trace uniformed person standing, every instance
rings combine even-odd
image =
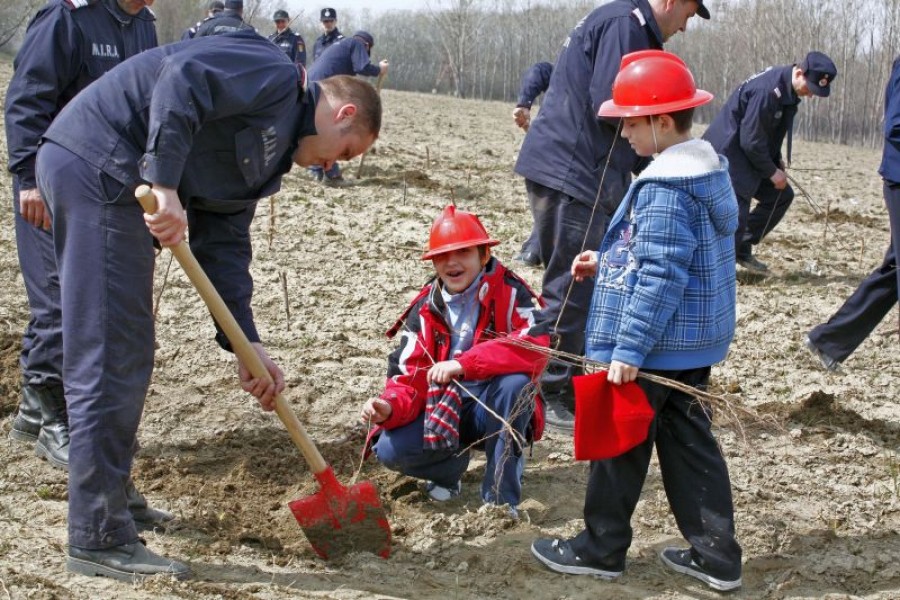
[[[273,16],[273,20],[276,28],[275,32],[269,36],[269,40],[279,46],[282,50],[295,64],[305,67],[306,63],[307,53],[305,43],[301,35],[293,31],[289,26],[290,20],[288,13],[283,10],[276,10]]]
[[[24,41],[14,61],[14,72],[6,95],[5,124],[10,171],[13,175],[13,198],[16,241],[20,266],[27,293],[31,317],[24,334],[20,363],[22,371],[22,398],[10,432],[10,439],[34,444],[38,455],[61,469],[68,466],[69,438],[63,387],[63,349],[58,280],[56,276],[50,220],[36,182],[35,161],[41,137],[62,108],[87,86],[127,58],[157,45],[154,17],[148,8],[153,0],[52,0],[39,10],[27,28]]]
[[[813,51],[799,64],[771,67],[746,80],[732,93],[703,136],[717,151],[728,158],[730,174],[739,205],[739,223],[735,238],[737,264],[748,270],[763,275],[769,268],[752,255],[752,248],[779,223],[793,201],[794,193],[787,180],[785,169],[791,160],[792,128],[801,98],[812,96],[828,97],[837,72],[834,62],[823,53]],[[787,135],[786,162],[780,149]],[[750,206],[754,197],[758,203],[751,213]]]
[[[197,29],[195,38],[203,37],[244,30],[256,31],[254,28],[243,20],[243,0],[224,0],[224,10],[220,13],[202,23]]]
[[[548,62],[538,62],[527,69],[523,75],[515,109],[512,114],[515,124],[520,128],[527,132],[530,126],[531,117],[530,110],[537,97],[546,91],[549,86],[553,65]],[[522,244],[521,251],[513,260],[529,266],[536,267],[541,265],[538,232],[539,228],[536,224],[545,215],[546,207],[531,205],[534,226],[527,240]]]
[[[322,8],[320,14],[320,20],[324,33],[317,38],[314,44],[313,53],[313,58],[315,62],[325,50],[336,42],[344,38],[343,35],[337,27],[337,12],[332,8]]]
[[[258,199],[279,191],[282,176],[295,164],[329,166],[336,158],[360,155],[376,140],[381,124],[381,103],[373,87],[362,81],[344,76],[304,87],[303,74],[275,45],[251,31],[174,43],[141,54],[121,65],[74,99],[47,130],[37,157],[37,182],[52,216],[55,256],[61,289],[64,369],[71,435],[68,528],[68,570],[129,581],[155,574],[187,577],[189,567],[156,554],[141,543],[126,504],[125,485],[131,470],[135,438],[153,368],[154,340],[152,297],[155,252],[152,239],[167,247],[181,242],[189,225],[191,248],[265,364],[275,382],[255,378],[239,363],[241,387],[258,398],[263,409],[272,410],[275,393],[285,387],[282,371],[266,354],[255,326],[251,306],[252,289],[250,225]],[[151,183],[159,206],[157,214],[145,216],[133,193],[139,183]],[[221,332],[216,338],[228,349]]]
[[[541,261],[545,266],[542,295],[547,305],[542,317],[550,321],[559,339],[559,350],[578,355],[583,354],[586,319],[593,289],[588,281],[571,286],[570,266],[581,250],[599,247],[609,215],[614,213],[629,184],[632,172],[644,164],[625,141],[617,140],[617,122],[596,117],[601,103],[612,97],[612,87],[623,54],[644,49],[660,49],[666,40],[686,27],[687,21],[695,15],[708,19],[710,14],[701,0],[614,0],[595,9],[577,24],[563,44],[538,116],[534,119],[524,141],[514,171],[524,177],[531,204],[547,206],[547,218],[538,223]],[[571,379],[578,371],[566,361],[551,361],[541,382],[549,426],[572,431],[574,400]]]
[[[370,54],[374,44],[374,37],[366,31],[357,31],[351,38],[343,38],[328,48],[310,68],[308,72],[310,81],[320,81],[336,75],[359,75],[373,77],[386,74],[389,66],[387,60],[383,60],[377,65],[371,62]],[[327,185],[341,185],[344,181],[339,165],[336,161],[330,170],[324,171],[319,166],[309,169],[315,179],[322,181]]]
[[[199,28],[208,20],[223,12],[224,8],[224,3],[220,0],[214,0],[209,4],[207,16],[203,20],[199,21],[193,26],[186,29],[182,35],[181,40],[193,39],[196,35]]]

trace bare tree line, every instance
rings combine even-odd
[[[831,97],[804,102],[796,123],[797,134],[807,139],[877,147],[882,139],[883,88],[900,45],[900,0],[869,0],[857,3],[833,0],[708,0],[714,18],[707,22],[694,19],[687,33],[676,35],[666,48],[681,55],[692,69],[700,86],[716,94],[716,102],[699,110],[698,119],[708,122],[737,85],[754,73],[769,66],[800,62],[810,49],[825,52],[835,61],[839,72]],[[563,41],[576,23],[597,5],[587,0],[430,0],[425,9],[379,13],[340,11],[339,26],[347,36],[360,27],[372,32],[376,40],[373,58],[388,58],[392,66],[387,86],[399,90],[453,94],[465,98],[514,101],[523,71],[537,61],[554,61]],[[185,29],[205,16],[207,0],[181,1],[161,0],[153,6],[161,43],[178,40]],[[0,48],[19,34],[42,0],[7,0],[0,9]],[[271,13],[287,4],[279,0],[245,0],[245,16],[263,35],[272,32]],[[310,48],[319,34],[318,5],[296,14],[292,27],[304,36]]]

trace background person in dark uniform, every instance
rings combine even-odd
[[[313,53],[313,60],[317,60],[326,49],[344,37],[337,27],[337,12],[332,8],[322,8],[320,14],[320,20],[324,33],[317,38],[314,44]]]
[[[340,157],[349,158],[364,152],[377,138],[381,121],[381,102],[370,84],[341,76],[305,88],[302,73],[274,44],[250,31],[165,45],[130,59],[74,99],[47,130],[37,158],[37,182],[50,210],[61,292],[65,382],[71,432],[68,527],[68,569],[79,574],[108,576],[127,581],[155,574],[187,577],[188,567],[155,554],[142,544],[126,506],[125,485],[132,467],[132,451],[153,367],[154,341],[152,294],[155,255],[153,239],[166,247],[181,242],[189,225],[191,248],[267,367],[274,382],[256,379],[239,363],[241,387],[258,398],[262,408],[272,411],[274,394],[285,386],[282,371],[264,350],[253,320],[250,225],[258,199],[275,193],[292,165],[328,164]],[[145,216],[133,193],[141,182],[152,183],[159,211]],[[219,344],[229,347],[219,332]]]
[[[531,119],[530,110],[536,98],[547,90],[554,65],[548,62],[539,62],[528,68],[523,75],[515,109],[512,114],[515,124],[526,132],[529,128]],[[521,251],[513,260],[533,267],[541,266],[538,231],[539,227],[534,225],[528,239],[522,244]],[[531,210],[535,224],[542,217],[546,208],[532,205]]]
[[[841,363],[848,358],[897,304],[900,287],[900,271],[897,267],[900,250],[900,57],[896,57],[885,92],[884,139],[883,156],[879,171],[883,179],[883,192],[890,225],[890,239],[883,263],[868,276],[828,321],[815,327],[810,331],[806,341],[808,347],[819,359],[825,368],[832,371],[838,370]]]
[[[310,81],[320,81],[336,75],[361,75],[371,77],[387,74],[389,61],[383,60],[377,65],[371,62],[370,56],[374,41],[373,36],[365,31],[357,31],[351,38],[343,38],[328,48],[310,68],[308,72]],[[339,165],[336,161],[329,170],[325,171],[319,166],[312,167],[310,171],[315,179],[322,181],[329,185],[340,185],[344,181]]]
[[[683,29],[694,14],[709,19],[709,11],[698,0],[614,0],[595,9],[577,24],[563,44],[538,116],[531,123],[514,170],[523,177],[532,205],[547,205],[547,217],[538,223],[541,261],[545,266],[542,296],[548,306],[541,317],[550,322],[559,338],[559,350],[578,355],[583,353],[586,318],[591,296],[590,283],[575,284],[568,294],[572,279],[569,267],[583,248],[598,248],[609,216],[615,211],[629,184],[632,172],[644,164],[625,141],[616,142],[618,120],[604,120],[596,116],[602,102],[612,97],[611,89],[623,54],[648,48],[661,49],[664,41]],[[571,377],[579,372],[575,366],[552,359],[540,383],[546,404],[548,425],[570,431],[574,425]]]
[[[209,5],[207,15],[203,20],[199,21],[193,26],[186,29],[182,35],[181,40],[193,39],[196,35],[198,30],[206,21],[223,12],[224,8],[224,3],[220,0],[213,0]]]
[[[740,217],[735,239],[737,264],[756,273],[767,273],[768,267],[752,255],[752,246],[757,244],[780,222],[794,198],[793,188],[788,184],[785,168],[791,161],[792,128],[801,98],[813,95],[827,97],[837,73],[834,63],[823,53],[813,51],[799,64],[768,68],[745,81],[732,93],[703,136],[720,153],[727,157],[732,181],[739,203]],[[782,158],[781,147],[787,135],[787,161]],[[752,198],[757,198],[757,206],[750,212]]]
[[[69,437],[63,386],[63,346],[59,300],[60,291],[56,274],[50,220],[36,182],[35,161],[41,137],[64,106],[87,86],[127,58],[157,45],[154,17],[147,7],[153,1],[95,0],[88,2],[50,0],[29,23],[23,44],[14,61],[15,70],[6,95],[5,122],[10,171],[13,175],[13,199],[18,257],[28,298],[31,317],[24,334],[20,362],[22,373],[22,399],[10,432],[10,439],[35,444],[36,454],[63,469],[68,467]],[[133,490],[134,500],[146,506],[146,502]]]
[[[197,29],[195,37],[202,37],[244,30],[256,31],[253,27],[242,19],[243,11],[243,0],[224,0],[224,10],[220,13],[202,23]]]
[[[276,10],[273,16],[276,31],[269,36],[269,40],[279,46],[286,55],[297,65],[305,67],[306,63],[307,53],[305,43],[301,35],[295,32],[289,27],[290,19],[288,13],[283,10]]]

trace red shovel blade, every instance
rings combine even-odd
[[[320,485],[320,490],[311,496],[290,502],[289,506],[315,552],[324,559],[333,559],[355,551],[368,551],[385,558],[389,557],[391,546],[391,530],[376,488],[371,482],[364,481],[345,488],[337,479],[332,468],[328,467],[325,471],[315,475]]]

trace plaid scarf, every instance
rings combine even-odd
[[[424,426],[423,448],[429,450],[439,450],[443,449],[454,450],[459,447],[459,426],[462,409],[462,391],[456,380],[444,385],[432,384],[427,391]]]

